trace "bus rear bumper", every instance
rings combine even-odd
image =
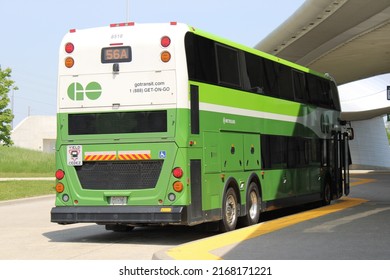
[[[51,221],[60,224],[87,223],[110,224],[130,224],[134,225],[141,224],[187,224],[187,208],[184,206],[72,206],[70,207],[64,206],[62,207],[54,207],[51,211]]]

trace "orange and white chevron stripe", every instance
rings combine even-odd
[[[121,160],[147,160],[151,159],[151,154],[150,150],[145,150],[147,151],[119,151],[118,154],[118,159]]]
[[[84,155],[84,161],[112,161],[117,159],[115,151],[108,151],[106,152],[86,152]]]

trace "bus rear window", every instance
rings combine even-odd
[[[74,114],[68,114],[68,131],[69,135],[111,134],[136,133],[150,133],[167,132],[167,111],[148,111],[144,112],[126,112],[104,113]]]

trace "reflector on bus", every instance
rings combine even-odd
[[[162,62],[166,62],[165,63],[169,62],[171,58],[171,54],[167,51],[165,51],[161,53],[161,58]]]

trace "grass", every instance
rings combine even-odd
[[[55,153],[48,153],[15,147],[10,147],[0,146],[0,178],[25,177],[53,177],[55,172]]]
[[[55,183],[54,179],[55,167],[55,153],[48,153],[15,147],[10,147],[0,146],[0,178],[17,178],[40,177],[53,177],[53,180],[45,181],[31,181],[27,180],[17,181],[8,181],[0,182],[0,200],[7,200],[30,197],[51,194],[55,193],[54,189]]]
[[[24,198],[38,196],[42,195],[55,194],[54,185],[55,187],[55,180],[51,181],[8,181],[0,182],[0,201],[6,200],[10,200]]]
[[[386,130],[387,135],[389,143],[390,145],[390,131],[388,130]]]

